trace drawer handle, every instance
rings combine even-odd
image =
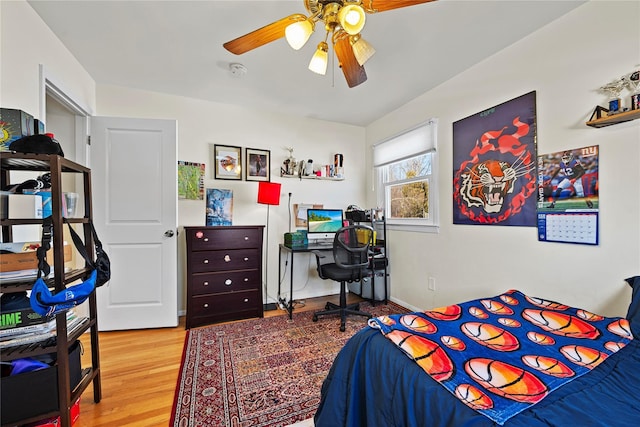
[[[248,235],[247,237],[246,235],[244,238],[245,241],[248,241],[249,239]]]
[[[208,283],[210,282],[207,281],[203,282],[204,287],[205,286],[208,286],[210,284]]]
[[[250,299],[246,298],[244,300],[245,303],[249,302],[249,300]]]
[[[244,282],[248,282],[249,280],[249,278],[244,278]]]
[[[228,286],[232,284],[232,280],[230,279],[226,279],[224,283]]]
[[[231,260],[230,256],[228,254],[224,256],[224,261],[226,262],[230,262]]]
[[[208,264],[210,262],[208,261],[210,260],[207,259],[203,260],[204,265],[205,264]]]
[[[209,239],[205,237],[203,240],[204,242],[208,242],[209,240]]]
[[[206,302],[203,306],[204,308],[208,308],[209,306],[208,302],[207,304]]]
[[[244,261],[248,261],[249,259],[250,258],[246,257],[245,256]]]

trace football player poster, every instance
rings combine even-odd
[[[453,123],[453,224],[520,226],[536,227],[536,92],[533,91]]]
[[[542,155],[538,156],[538,237],[540,241],[549,241],[596,245],[598,241],[598,215],[599,211],[598,184],[598,145]]]

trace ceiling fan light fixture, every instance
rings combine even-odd
[[[376,52],[373,46],[359,35],[350,36],[350,40],[355,58],[362,67]]]
[[[312,58],[309,64],[309,69],[313,72],[318,74],[325,75],[326,73],[328,62],[328,44],[323,41],[318,44],[317,49]]]
[[[366,16],[364,9],[359,4],[347,4],[341,8],[338,13],[338,20],[342,28],[350,35],[355,35],[361,32],[365,24]]]
[[[296,22],[291,24],[285,28],[285,36],[288,43],[294,50],[298,50],[304,46],[310,37],[314,30],[314,26],[312,22],[308,19]]]

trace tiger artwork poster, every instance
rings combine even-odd
[[[453,123],[453,223],[471,225],[536,226],[536,159],[537,155],[536,138],[536,91],[528,93]]]

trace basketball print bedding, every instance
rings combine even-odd
[[[321,402],[315,416],[315,426],[432,427],[484,426],[530,427],[578,425],[583,426],[627,426],[640,424],[640,408],[637,404],[637,391],[640,387],[640,338],[640,314],[640,275],[626,280],[634,291],[626,318],[606,317],[581,309],[512,290],[496,296],[479,299],[427,311],[378,317],[369,321],[369,326],[353,336],[337,356],[322,388]]]

